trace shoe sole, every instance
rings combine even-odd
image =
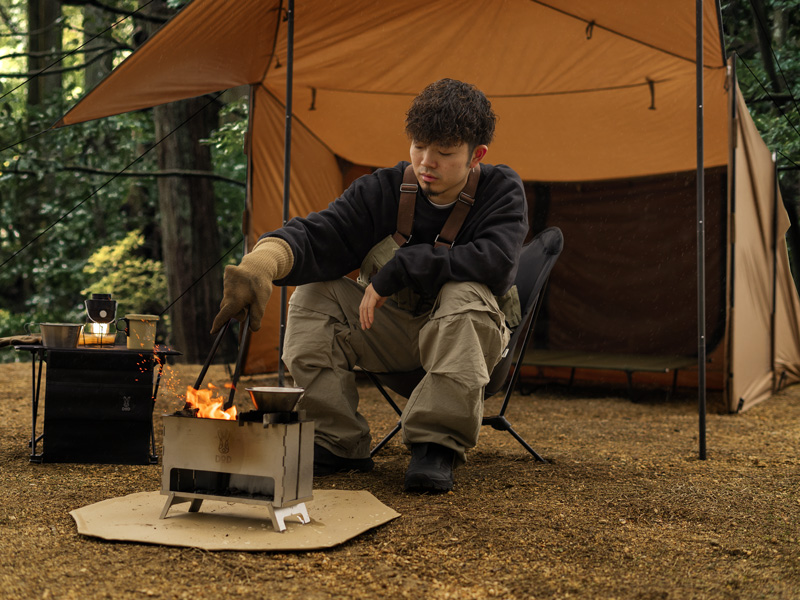
[[[353,472],[366,473],[373,471],[374,467],[374,463],[369,465],[355,466],[350,465],[346,466],[340,465],[338,466],[326,464],[314,464],[314,477],[322,477],[336,474]]]
[[[451,491],[453,488],[453,482],[438,481],[434,480],[427,476],[421,475],[414,475],[405,479],[405,491],[410,492],[421,492],[444,493]]]

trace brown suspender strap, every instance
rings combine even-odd
[[[480,174],[480,167],[475,167],[470,170],[467,182],[460,193],[452,210],[440,233],[435,240],[434,247],[441,247],[443,246],[452,247],[456,237],[475,201],[475,197]]]
[[[480,175],[480,167],[470,169],[468,179],[440,233],[436,238],[434,246],[439,247],[445,246],[452,247],[456,237],[466,218],[474,202]],[[397,230],[393,236],[396,243],[402,247],[410,241],[412,234],[413,221],[418,184],[412,165],[408,165],[404,172],[403,182],[400,187],[400,196],[397,223]]]
[[[397,230],[393,236],[396,243],[401,247],[408,243],[411,239],[416,198],[417,192],[419,187],[412,165],[408,165],[404,172],[403,182],[400,187],[400,196],[397,221]]]

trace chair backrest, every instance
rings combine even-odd
[[[563,234],[558,227],[550,227],[540,232],[524,247],[520,257],[515,283],[517,287],[520,299],[522,318],[520,323],[513,332],[503,357],[495,367],[485,390],[485,398],[493,395],[503,387],[511,374],[511,368],[516,358],[523,354],[531,335],[541,303],[541,298],[551,271],[563,248]]]
[[[522,249],[515,281],[520,299],[522,320],[513,332],[503,358],[494,369],[485,390],[485,398],[493,395],[503,387],[512,373],[511,367],[515,357],[519,355],[528,342],[534,325],[540,298],[550,273],[563,248],[563,233],[556,227],[549,227],[538,234]],[[413,371],[393,373],[376,373],[372,374],[379,382],[407,399],[426,373],[421,367]]]

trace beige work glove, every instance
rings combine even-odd
[[[41,334],[23,335],[25,334],[0,338],[0,347],[3,347],[13,345],[27,345],[42,344],[42,338]]]
[[[230,265],[224,269],[224,291],[219,312],[213,322],[211,333],[215,335],[232,317],[243,323],[249,308],[250,314],[250,329],[255,332],[260,328],[266,305],[271,295],[273,280],[285,277],[291,270],[294,258],[289,244],[280,238],[270,237],[259,241],[250,253],[246,254],[238,266]]]

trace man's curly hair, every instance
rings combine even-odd
[[[483,93],[473,85],[455,80],[445,78],[430,84],[415,98],[406,114],[406,133],[411,140],[425,144],[435,143],[450,147],[465,142],[471,151],[479,145],[487,145],[493,140],[496,118],[490,102]]]

